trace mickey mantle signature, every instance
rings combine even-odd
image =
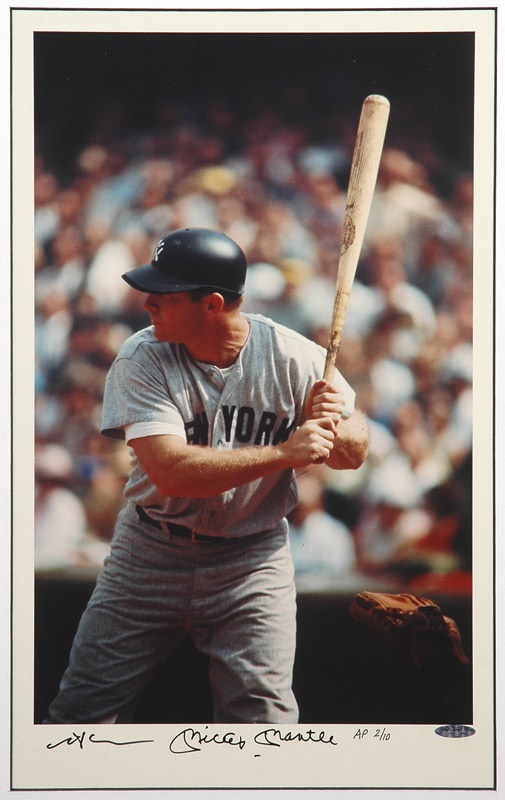
[[[223,745],[237,748],[242,751],[249,742],[242,735],[230,730],[224,733],[210,731],[207,724],[204,731],[193,727],[187,727],[178,732],[170,741],[168,747],[170,752],[175,755],[199,752],[207,745]],[[252,740],[255,745],[278,748],[287,742],[312,743],[334,746],[338,745],[332,734],[328,735],[325,731],[317,732],[311,729],[304,731],[292,731],[272,727],[263,729],[256,733]],[[80,732],[74,733],[60,740],[46,745],[46,749],[53,750],[63,745],[76,746],[82,750],[85,744],[106,744],[116,746],[123,746],[153,743],[154,739],[145,739],[122,741],[97,737],[95,733]]]

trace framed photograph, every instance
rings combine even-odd
[[[466,790],[493,791],[497,784],[495,636],[495,327],[496,139],[497,8],[433,2],[429,8],[242,8],[103,8],[49,3],[38,8],[10,6],[11,82],[11,403],[12,469],[10,713],[10,791],[310,791],[316,796],[344,790]],[[330,470],[325,464],[297,472],[299,510],[286,514],[298,597],[293,689],[300,713],[297,722],[215,723],[207,655],[189,639],[184,639],[143,688],[128,721],[56,724],[47,717],[68,662],[72,641],[110,547],[115,521],[122,509],[131,453],[123,441],[103,437],[101,418],[107,375],[121,346],[153,322],[145,297],[120,276],[159,257],[169,231],[198,228],[221,230],[241,245],[248,263],[243,313],[265,316],[325,349],[345,252],[361,237],[336,364],[371,426],[368,459],[357,469]],[[233,400],[224,408],[240,446],[287,440],[292,423]],[[206,419],[199,414],[186,429],[189,444],[206,445]],[[367,117],[388,107],[378,142],[368,145]],[[352,216],[367,178],[371,204],[358,224]],[[353,169],[358,159],[359,186],[351,197]]]

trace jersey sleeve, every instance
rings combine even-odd
[[[103,405],[101,430],[104,436],[116,439],[125,439],[125,427],[138,423],[158,423],[168,426],[172,429],[184,430],[184,422],[176,404],[170,393],[163,374],[154,368],[152,362],[143,365],[138,359],[118,358],[111,367],[106,380]]]

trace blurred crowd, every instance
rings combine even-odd
[[[260,112],[241,122],[226,104],[210,103],[204,115],[189,105],[164,108],[161,129],[120,136],[117,131],[104,132],[78,153],[69,178],[63,180],[48,167],[41,150],[36,155],[35,194],[35,274],[36,568],[41,570],[100,565],[107,552],[129,465],[129,448],[100,435],[101,402],[106,373],[122,341],[149,322],[141,294],[129,288],[120,275],[137,264],[149,263],[155,243],[170,230],[187,226],[212,227],[227,233],[244,249],[249,265],[244,310],[266,315],[325,345],[331,315],[354,132],[348,122],[331,141],[311,135],[309,124],[282,117],[282,108]],[[357,471],[332,472],[323,465],[306,471],[299,479],[301,503],[290,519],[293,555],[299,580],[326,577],[336,585],[357,575],[377,581],[393,580],[413,590],[469,591],[471,570],[472,354],[472,258],[473,182],[470,174],[445,160],[431,141],[397,137],[386,144],[339,355],[338,367],[357,392],[357,404],[369,418],[371,443],[368,461]]]

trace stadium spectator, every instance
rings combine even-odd
[[[354,570],[356,559],[354,543],[351,531],[340,521],[327,512],[324,502],[323,485],[318,474],[309,470],[298,477],[299,503],[289,517],[290,542],[296,577],[303,579],[303,588],[317,587],[319,578],[338,578],[346,575]]]
[[[264,313],[325,345],[333,304],[340,234],[345,206],[342,178],[350,166],[349,129],[342,120],[341,143],[329,145],[291,116],[291,101],[286,91],[275,108],[242,115],[224,101],[211,101],[203,108],[181,102],[159,106],[159,127],[134,137],[124,128],[104,125],[98,137],[77,154],[71,177],[61,182],[45,163],[42,151],[36,155],[35,212],[36,435],[43,443],[65,447],[76,467],[82,504],[88,515],[89,532],[106,544],[121,496],[127,447],[121,446],[122,457],[99,439],[103,379],[122,339],[149,323],[140,293],[129,290],[119,276],[133,264],[147,263],[162,230],[190,225],[218,227],[240,243],[250,264],[247,310]],[[472,287],[473,183],[470,175],[453,167],[448,180],[439,180],[443,165],[434,143],[427,140],[414,158],[407,137],[385,150],[358,274],[354,284],[339,357],[339,367],[357,390],[360,406],[369,415],[371,434],[370,455],[360,471],[329,476],[324,468],[299,483],[310,483],[315,497],[325,496],[324,525],[335,524],[356,535],[359,568],[386,572],[400,554],[405,562],[420,542],[446,523],[446,510],[429,498],[456,478],[460,493],[471,498],[472,412]],[[458,511],[460,524],[453,542],[467,554],[469,507]]]

